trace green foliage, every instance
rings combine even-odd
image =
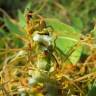
[[[96,26],[95,24],[93,31],[92,29],[91,33],[96,40]]]
[[[1,27],[0,32],[0,37],[2,37],[6,36],[6,33]]]
[[[19,26],[22,26],[20,27],[25,28],[26,24],[25,18],[23,13],[22,13],[19,9],[18,14]]]
[[[87,96],[96,96],[96,82],[94,82],[94,83],[90,90],[89,91]]]
[[[5,26],[11,31],[9,32],[13,32],[14,35],[14,33],[20,35],[21,35],[21,36],[26,34],[23,29],[23,32],[18,25],[16,24],[18,23],[14,23],[11,21],[12,20],[7,17],[4,18]]]
[[[53,19],[55,18],[51,19],[53,18],[46,20],[48,24],[49,25],[53,27],[55,33],[56,32],[57,32],[59,36],[61,33],[61,36],[64,36],[72,38],[79,40],[80,36],[80,32],[78,32],[72,27],[66,24],[65,24],[57,19]],[[59,35],[59,33],[60,33],[60,34]],[[76,36],[75,37],[75,35],[76,35]]]
[[[83,0],[77,0],[79,1],[75,0],[72,0],[74,1],[69,0],[69,3],[66,7],[68,11],[68,12],[72,18],[74,15],[74,18],[79,18],[82,20],[78,22],[81,22],[83,23],[83,29],[84,27],[83,31],[86,27],[87,32],[88,31],[90,31],[88,30],[93,28],[90,26],[91,22],[94,22],[94,20],[93,20],[96,14],[95,11],[96,13],[96,4],[95,0],[87,0],[87,2]],[[72,20],[70,21],[73,21],[75,24],[76,25],[77,23],[77,27],[78,29],[78,24],[76,19],[75,20],[70,19]],[[74,27],[74,24],[72,24],[73,25]],[[80,24],[81,27],[81,23]],[[76,20],[76,23],[75,21]],[[90,27],[92,28],[89,28]],[[82,28],[81,29],[82,31]]]
[[[72,20],[72,25],[79,31],[83,30],[84,26],[83,22],[80,17],[73,16],[71,20]]]
[[[74,64],[76,64],[79,59],[82,52],[82,46],[79,46],[79,49],[78,47],[74,50],[73,50],[75,46],[78,42],[80,37],[80,32],[76,32],[76,30],[70,26],[63,23],[56,19],[48,19],[47,21],[48,25],[52,26],[54,30],[55,33],[57,33],[57,38],[55,44],[56,42],[56,47],[58,47],[64,54],[68,55],[70,55],[69,58],[70,56],[70,61]],[[71,52],[72,50],[72,53],[70,53]],[[69,54],[67,53],[69,52]]]

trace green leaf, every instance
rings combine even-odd
[[[21,30],[20,26],[17,25],[16,23],[12,22],[12,20],[11,19],[6,17],[4,18],[5,26],[10,30],[10,32],[12,32],[22,36],[22,35],[25,35],[26,34],[23,29]],[[23,31],[22,31],[23,30]]]
[[[14,37],[14,42],[16,47],[20,48],[24,45],[23,44],[22,40],[18,39],[15,39]]]
[[[79,47],[73,52],[69,58],[72,63],[75,64],[77,63],[81,55],[82,51],[82,46]]]
[[[56,19],[47,19],[46,21],[48,24],[49,25],[53,27],[55,33],[56,32],[59,34],[57,40],[56,38],[56,42],[54,43],[56,43],[56,47],[58,47],[64,54],[68,55],[70,50],[78,43],[80,37],[80,33],[75,31],[75,29],[70,26],[63,23]],[[74,52],[70,55],[70,58],[69,58],[72,63],[75,64],[79,59],[81,54],[82,48],[82,46],[79,47],[81,48],[76,48]]]
[[[92,29],[91,33],[96,40],[96,26],[95,24],[93,31]]]
[[[78,30],[82,30],[84,27],[83,20],[82,22],[81,18],[73,16],[72,19],[72,25]]]
[[[25,12],[28,10],[31,10],[32,5],[32,1],[30,0],[25,7],[24,13]]]
[[[73,50],[77,43],[78,43],[71,40],[66,39],[66,38],[64,39],[63,37],[62,39],[59,38],[59,39],[56,40],[56,45],[64,54],[66,54],[66,56],[68,56],[70,61],[72,62],[73,64],[76,64],[80,57],[82,52],[82,46],[77,47],[75,50]],[[72,50],[73,50],[73,51]]]
[[[19,10],[18,13],[19,24],[23,29],[26,25],[26,22],[24,14]]]
[[[0,43],[0,48],[5,48],[5,44],[3,40],[1,38]]]
[[[88,95],[86,96],[96,96],[96,81],[95,81],[92,87],[88,93]]]
[[[3,31],[5,30],[0,28],[0,37],[6,36],[7,35],[5,31]]]
[[[61,50],[62,50],[63,53],[67,54],[67,53],[72,47],[73,46],[77,43],[70,40],[65,39],[67,38],[58,38],[56,41],[56,47],[57,47]]]
[[[59,35],[63,36],[62,35],[66,37],[69,37],[73,39],[79,40],[80,36],[80,32],[78,30],[78,32],[72,27],[66,24],[65,24],[57,19],[52,19],[48,18],[47,20],[46,18],[46,21],[48,25],[48,26],[52,26],[54,30],[55,33],[56,31]]]

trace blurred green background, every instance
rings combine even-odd
[[[91,30],[92,29],[93,29],[96,19],[96,0],[0,0],[0,8],[4,9],[11,17],[16,18],[17,16],[17,11],[20,10],[24,11],[26,7],[30,7],[33,11],[38,11],[40,15],[41,14],[46,17],[52,17],[57,18],[64,22],[65,23],[66,23],[74,27],[78,30],[82,31],[85,34]]]

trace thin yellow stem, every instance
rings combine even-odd
[[[96,76],[96,72],[91,72],[93,73],[90,73],[82,77],[78,78],[72,81],[77,82],[78,82],[85,79],[95,76]]]

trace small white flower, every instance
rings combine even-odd
[[[39,59],[36,63],[38,68],[42,69],[46,69],[47,61],[43,59]]]
[[[25,90],[25,88],[21,86],[19,86],[18,89],[19,92],[24,92]]]
[[[40,41],[41,38],[39,34],[35,34],[33,37],[33,40],[36,41]]]
[[[26,52],[22,50],[18,52],[17,56],[23,56],[27,53]]]
[[[29,85],[33,85],[36,84],[36,79],[31,77],[31,78],[28,79],[28,83]]]
[[[51,37],[47,35],[41,35],[37,33],[33,35],[33,40],[36,41],[41,42],[49,46],[51,43],[52,37]]]
[[[23,92],[19,95],[22,96],[26,96],[26,93]]]
[[[49,46],[51,43],[52,38],[50,36],[44,35],[43,37],[42,35],[42,40],[48,44]]]
[[[32,70],[29,70],[28,73],[28,75],[32,75],[33,71],[32,73]]]

